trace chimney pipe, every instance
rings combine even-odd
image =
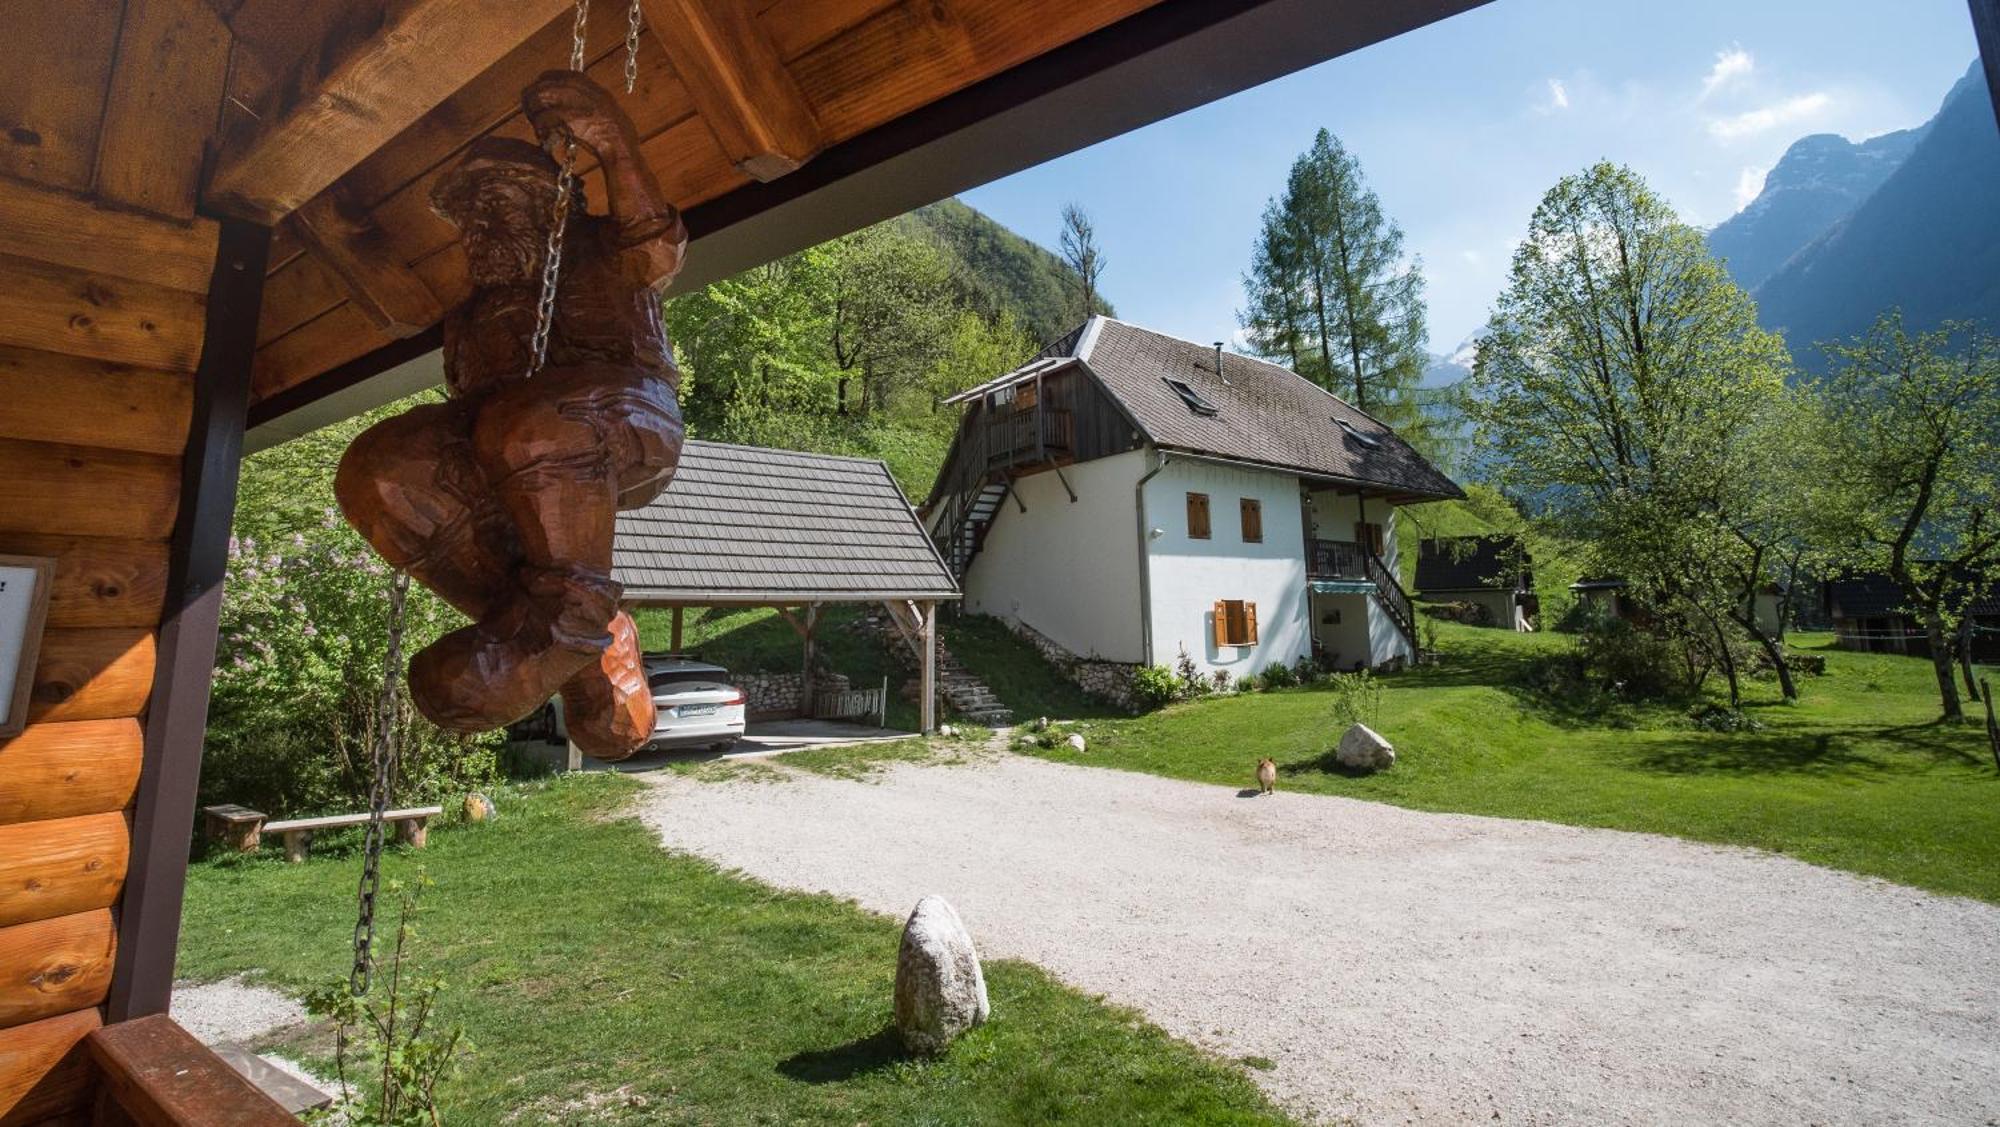
[[[1223,354],[1224,342],[1217,340],[1214,344],[1215,360],[1215,371],[1221,381],[1226,385],[1227,381],[1223,367]]]

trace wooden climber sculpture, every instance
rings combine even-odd
[[[424,716],[449,729],[480,732],[514,722],[560,693],[570,738],[585,752],[607,760],[627,757],[649,738],[655,718],[634,623],[618,606],[622,589],[610,576],[615,515],[648,503],[667,485],[678,463],[684,430],[658,292],[679,271],[685,249],[686,229],[640,158],[634,126],[600,85],[575,70],[549,72],[523,92],[524,111],[543,144],[483,137],[434,188],[432,207],[458,228],[474,289],[443,325],[447,402],[416,407],[364,431],[341,459],[335,490],[345,517],[392,566],[403,570],[474,620],[421,651],[410,661],[409,691]],[[570,167],[579,148],[596,158],[608,190],[608,215],[590,215]]]

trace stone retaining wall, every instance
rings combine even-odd
[[[1132,689],[1133,680],[1141,665],[1080,657],[1023,622],[1011,620],[1007,623],[1016,635],[1033,645],[1044,658],[1069,680],[1091,696],[1127,709],[1138,709],[1137,700]]]
[[[748,720],[760,720],[805,716],[804,679],[801,672],[785,673],[750,673],[734,675],[733,683],[745,692]],[[846,691],[850,686],[849,678],[840,674],[822,670],[815,674],[814,684],[818,691]]]

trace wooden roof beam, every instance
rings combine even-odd
[[[309,201],[292,215],[291,226],[301,243],[338,278],[354,302],[382,332],[392,337],[401,338],[417,334],[442,318],[444,308],[423,280],[394,254],[390,241],[362,208],[338,185]]]
[[[204,197],[208,205],[224,213],[272,226],[307,203],[369,155],[571,8],[571,0],[410,0],[397,6],[382,26],[333,67],[322,82],[289,105],[225,139]]]
[[[641,0],[649,28],[678,73],[698,111],[735,167],[755,180],[768,182],[795,170],[826,146],[820,126],[804,96],[746,0]]]

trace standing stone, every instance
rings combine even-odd
[[[894,1000],[895,1021],[906,1048],[913,1053],[930,1055],[943,1052],[956,1037],[986,1020],[991,1010],[979,960],[969,935],[951,904],[936,894],[922,897],[906,924],[899,953]]]
[[[1342,766],[1357,770],[1378,771],[1394,765],[1395,757],[1393,746],[1380,735],[1364,724],[1355,723],[1342,735],[1336,750],[1336,760]]]

